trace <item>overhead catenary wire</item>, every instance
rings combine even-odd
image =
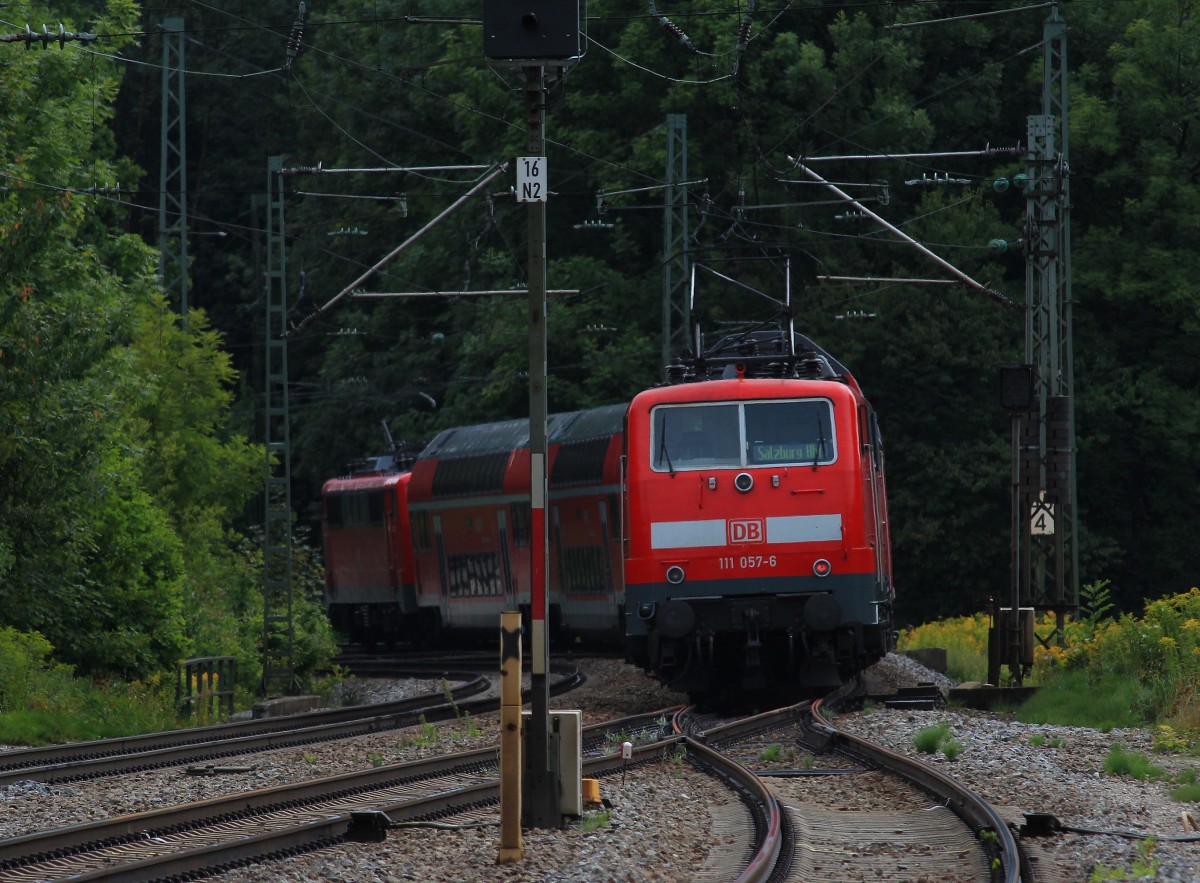
[[[582,156],[587,156],[587,154],[573,147],[569,147],[565,145],[556,145],[558,146],[571,151],[572,152]],[[339,59],[339,57],[333,53],[323,52],[322,54],[326,55],[331,58],[350,63],[350,60],[346,59]],[[483,112],[476,108],[469,108],[474,112],[478,112],[482,113]],[[405,82],[409,81],[403,78],[404,77],[397,78]],[[445,100],[451,100],[443,96],[437,96],[440,98],[445,98]],[[394,74],[384,74],[388,76],[394,77]],[[283,34],[275,34],[281,37],[286,36]],[[598,160],[598,158],[593,157],[593,159],[597,159],[598,161],[609,162],[602,160]],[[367,69],[365,66],[358,65],[366,70]],[[425,91],[431,91],[422,86]],[[206,6],[206,4],[201,3],[200,6]],[[384,73],[377,71],[372,71],[375,73]],[[762,36],[756,34],[756,40],[758,36]],[[208,8],[213,8],[215,7],[208,6]],[[432,92],[429,94],[437,94]],[[259,25],[260,28],[264,26]],[[776,15],[776,19],[779,17]],[[232,75],[236,77],[238,75]],[[231,76],[229,75],[223,75],[226,76]],[[307,49],[308,47],[304,47]],[[311,96],[310,99],[311,102]]]

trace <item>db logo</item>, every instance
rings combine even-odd
[[[727,521],[727,527],[728,543],[733,544],[748,544],[765,542],[765,523],[763,519],[738,519]]]

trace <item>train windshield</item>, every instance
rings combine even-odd
[[[832,406],[828,399],[805,399],[730,403],[663,405],[652,410],[651,463],[656,472],[709,468],[741,468],[759,466],[820,465],[837,460]]]

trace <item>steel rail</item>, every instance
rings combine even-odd
[[[685,706],[678,711],[673,719],[672,724],[676,732],[686,732],[694,738],[716,747],[754,735],[796,723],[802,723],[807,717],[812,700],[805,700],[798,703],[758,714],[741,717],[697,732],[687,716],[692,713],[693,706]]]
[[[253,752],[348,737],[412,725],[416,716],[425,715],[427,720],[444,720],[466,712],[477,715],[498,709],[498,698],[466,699],[490,687],[488,678],[475,672],[445,672],[445,676],[471,679],[446,692],[431,693],[389,702],[355,706],[134,736],[0,752],[0,788],[17,781],[66,782],[187,763],[191,761],[209,761]],[[551,693],[557,695],[577,687],[585,679],[576,667],[559,664],[556,673],[561,676],[551,685]]]
[[[80,850],[98,843],[113,843],[128,839],[145,837],[240,814],[262,813],[274,808],[315,802],[382,787],[390,783],[410,782],[463,770],[498,768],[498,747],[489,747],[416,761],[394,764],[286,785],[218,797],[160,810],[153,810],[0,840],[0,870],[12,862],[26,861],[41,854]],[[629,733],[652,727],[662,711],[603,722],[584,729],[584,742],[595,750],[607,743],[606,733]],[[613,755],[596,759],[600,771],[621,767],[620,751],[616,750]],[[662,740],[647,741],[635,748],[635,755],[665,744]]]
[[[72,875],[72,881],[101,881],[131,883],[191,878],[209,871],[257,862],[278,856],[284,857],[348,840],[355,813],[342,813],[318,820],[237,840],[156,856],[113,868],[104,868]],[[373,810],[384,815],[389,823],[400,823],[429,818],[438,818],[498,804],[500,783],[496,780],[397,803],[379,805]],[[626,761],[618,757],[593,758],[583,763],[585,773],[596,776],[619,769]],[[655,759],[664,747],[683,739],[674,737],[666,742],[634,748],[632,763],[639,764]]]
[[[995,844],[1004,883],[1030,883],[1033,879],[1031,867],[1004,820],[989,803],[954,779],[927,765],[888,750],[867,740],[837,729],[823,714],[823,700],[817,700],[812,703],[810,729],[819,740],[827,743],[839,753],[852,757],[862,763],[895,773],[942,801],[979,835],[986,830],[996,834]]]
[[[0,783],[8,778],[10,770],[51,765],[63,765],[70,761],[135,754],[184,745],[196,745],[242,737],[276,733],[359,720],[380,714],[392,714],[426,707],[436,700],[438,705],[446,702],[445,693],[437,692],[384,703],[318,710],[292,715],[233,722],[88,741],[0,751]],[[456,701],[472,696],[490,687],[489,679],[477,672],[446,672],[447,679],[465,681],[449,691]],[[20,779],[37,778],[33,775],[21,775]]]
[[[754,819],[757,848],[735,883],[765,883],[771,878],[784,855],[784,845],[787,840],[783,812],[772,791],[751,771],[702,742],[687,736],[680,736],[687,746],[690,757],[694,754],[734,791],[741,794]]]
[[[347,840],[358,813],[351,811],[287,826],[283,829],[188,850],[175,850],[126,864],[73,873],[72,880],[141,881],[187,878],[204,872],[307,851]],[[664,758],[676,744],[686,746],[688,760],[727,786],[747,804],[755,819],[757,849],[738,879],[742,883],[766,883],[782,851],[781,811],[771,792],[750,771],[699,742],[684,736],[669,736],[655,742],[635,746],[628,761],[618,752],[584,759],[583,769],[586,776],[601,777]],[[26,856],[4,854],[8,846],[26,849],[41,841],[43,846],[39,854],[61,856],[82,851],[86,845],[110,845],[121,838],[113,837],[113,822],[138,839],[152,837],[156,830],[177,832],[186,825],[248,813],[254,803],[274,806],[295,801],[285,797],[298,786],[282,786],[264,791],[207,801],[172,810],[148,813],[0,842],[0,868],[16,869]],[[388,824],[448,815],[494,805],[500,797],[498,780],[445,790],[422,797],[373,807],[368,814],[382,813]],[[655,712],[588,727],[589,731],[629,732],[657,717],[661,728],[662,713]],[[351,779],[380,778],[381,769],[320,780],[323,786],[344,794]],[[495,748],[457,755],[458,766],[467,767],[495,759]],[[419,767],[436,772],[456,760],[449,757],[396,766],[414,772]],[[155,817],[161,824],[148,830],[144,822]],[[188,824],[180,819],[183,813],[197,820]],[[73,832],[75,843],[63,836]]]

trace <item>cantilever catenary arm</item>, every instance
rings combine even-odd
[[[881,217],[864,206],[854,198],[807,167],[798,159],[787,157],[790,163],[811,179],[825,186],[833,193],[921,252],[958,279],[1003,305],[1013,307],[1018,306],[1003,294],[976,281]]]
[[[393,260],[428,231],[446,218],[508,168],[508,162],[495,167],[473,187],[374,265],[362,274],[322,306],[307,316],[291,329],[284,333],[282,337],[289,338],[297,336],[302,330],[325,313],[333,306],[360,286],[368,279]]]

